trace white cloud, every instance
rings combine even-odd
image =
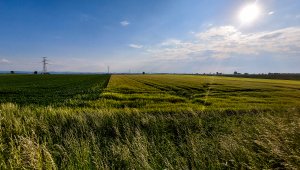
[[[130,23],[126,20],[122,21],[121,20],[120,24],[125,27],[129,25]]]
[[[193,31],[189,31],[189,35],[190,34],[194,35],[196,33]]]
[[[176,39],[169,39],[165,41],[160,44],[162,46],[167,46],[180,45],[182,42],[180,40]]]
[[[201,32],[195,35],[201,39],[206,40],[218,38],[227,37],[232,37],[238,33],[237,29],[235,27],[231,26],[220,26],[222,27],[217,27],[211,28],[208,30],[204,32]]]
[[[132,48],[134,48],[138,49],[143,48],[143,45],[135,44],[129,44],[128,46]]]
[[[247,55],[254,56],[262,55],[266,53],[271,54],[274,56],[295,56],[295,54],[300,54],[300,27],[291,27],[270,31],[251,33],[244,33],[232,26],[223,26],[219,27],[214,27],[202,32],[196,34],[196,39],[184,42],[180,40],[171,39],[163,42],[147,50],[150,54],[152,56],[156,58],[167,59],[173,59],[178,60],[182,59],[211,58],[224,59],[233,56],[243,56]]]
[[[4,58],[2,59],[0,59],[0,64],[9,64],[10,62],[10,61]]]
[[[267,15],[272,15],[276,12],[273,11],[271,11],[267,13],[269,14]]]

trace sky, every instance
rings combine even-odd
[[[48,71],[102,72],[106,72],[109,65],[111,72],[142,72],[157,73],[161,72],[168,73],[212,73],[216,72],[231,73],[235,71],[251,73],[264,73],[273,72],[300,73],[300,0],[170,0],[47,0],[0,0],[0,71],[8,70],[28,71],[42,71],[42,56],[49,59]],[[250,4],[255,4],[259,12],[251,22],[241,18],[241,11]],[[250,11],[248,15],[252,16],[255,11]]]

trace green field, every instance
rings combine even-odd
[[[112,105],[112,107],[121,107],[155,109],[161,108],[165,109],[182,108],[186,109],[191,108],[197,110],[210,109],[224,110],[222,109],[239,110],[243,109],[247,110],[252,109],[273,109],[276,107],[291,107],[300,105],[300,81],[276,80],[264,80],[258,79],[236,78],[212,77],[183,75],[164,75],[126,76],[122,75],[120,76],[113,76],[106,91],[102,94],[102,98],[107,99]]]
[[[176,75],[29,75],[0,75],[0,169],[234,169],[300,169],[300,81],[290,80],[275,80],[206,76]]]
[[[2,103],[9,102],[16,103],[20,105],[36,104],[41,105],[60,105],[72,98],[85,95],[94,96],[91,94],[101,93],[102,89],[108,84],[109,76],[90,75],[46,75],[41,76],[35,75],[0,75],[0,102]],[[93,97],[99,97],[98,95]]]

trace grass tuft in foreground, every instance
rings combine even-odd
[[[74,110],[67,108],[56,109],[51,107],[39,109],[20,108],[13,104],[2,104],[0,108],[1,112],[0,151],[0,167],[5,169],[14,168],[24,168],[49,169],[54,168],[65,169],[107,168],[146,169],[186,169],[191,168],[195,169],[212,168],[220,169],[227,168],[246,168],[257,169],[280,168],[297,169],[300,165],[299,153],[300,129],[299,109],[289,110],[283,110],[279,112],[263,112],[241,111],[237,114],[219,111],[208,111],[178,110],[145,112],[137,110],[103,111]]]

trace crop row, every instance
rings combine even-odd
[[[260,108],[264,109],[278,107],[299,105],[300,88],[300,82],[296,81],[261,80],[251,79],[234,78],[212,77],[181,75],[113,75],[107,88],[101,96],[102,100],[97,103],[100,106],[101,101],[105,101],[105,107],[109,107],[122,108],[126,107],[131,108],[176,108],[180,107],[186,108],[201,109],[205,108],[212,109],[230,109],[234,108],[239,109]]]

